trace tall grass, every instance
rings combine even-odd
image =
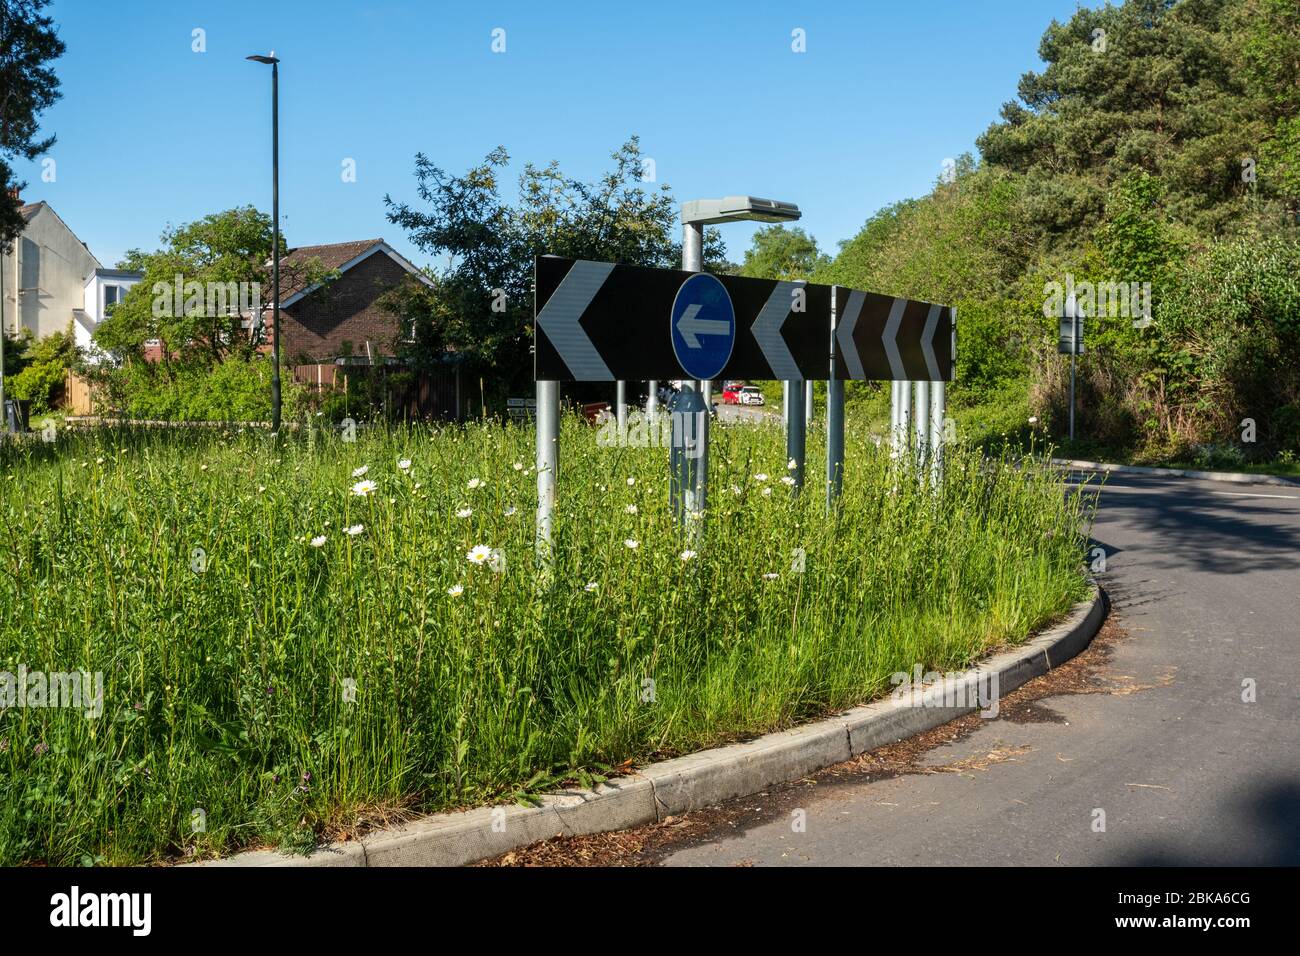
[[[668,510],[666,450],[598,447],[595,431],[572,419],[563,426],[553,575],[539,576],[532,553],[536,491],[531,428],[495,424],[363,431],[352,444],[318,431],[283,436],[231,431],[99,431],[0,449],[0,670],[103,671],[105,712],[96,720],[69,709],[11,708],[0,713],[0,862],[123,863],[222,853],[255,844],[304,845],[321,832],[386,812],[436,809],[506,798],[531,782],[693,749],[790,724],[880,694],[896,670],[957,667],[1059,615],[1082,595],[1080,506],[1049,472],[950,448],[944,493],[932,495],[851,427],[842,507],[828,514],[818,478],[819,436],[811,437],[809,489],[797,497],[785,483],[784,438],[772,427],[715,426],[708,529],[694,556]],[[500,551],[506,567],[467,560],[476,544]],[[360,479],[376,483],[369,497],[351,493]],[[193,810],[204,810],[206,831],[193,832]]]

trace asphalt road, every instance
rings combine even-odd
[[[980,720],[972,733],[927,752],[918,763],[948,772],[827,776],[776,799],[748,798],[744,813],[706,814],[685,843],[658,858],[664,865],[921,865],[1300,864],[1300,488],[1234,485],[1183,479],[1113,475],[1101,491],[1093,539],[1107,551],[1106,573],[1098,575],[1113,598],[1114,620],[1121,628],[1096,676],[1105,692],[1060,694],[1037,702],[1035,720]],[[1255,702],[1242,701],[1245,680],[1255,681]],[[795,810],[802,810],[807,824],[797,833]]]

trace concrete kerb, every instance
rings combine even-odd
[[[1078,470],[1110,473],[1189,478],[1237,484],[1274,485],[1292,488],[1300,487],[1300,482],[1280,476],[1264,474],[1240,473],[1124,465],[1053,458],[1050,463],[1056,466]]]
[[[870,750],[922,733],[987,705],[985,689],[996,674],[1000,697],[1076,655],[1091,642],[1106,616],[1108,604],[1104,592],[1094,583],[1092,593],[1073,608],[1065,620],[1015,648],[998,654],[958,675],[942,689],[979,706],[917,706],[912,702],[886,698],[813,723],[654,764],[590,790],[568,790],[540,798],[536,807],[501,806],[438,814],[363,837],[360,841],[322,847],[303,857],[264,851],[250,852],[200,866],[459,866],[558,836],[573,836],[630,828],[761,791],[767,787],[796,780]]]

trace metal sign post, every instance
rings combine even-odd
[[[805,393],[802,382],[794,381],[788,383],[788,413],[786,435],[787,472],[794,480],[795,491],[802,488],[805,480],[806,446]]]
[[[1058,340],[1058,353],[1070,355],[1069,416],[1069,439],[1073,442],[1075,433],[1075,406],[1076,356],[1084,353],[1083,331],[1083,316],[1078,305],[1076,297],[1072,292],[1066,299],[1062,307]]]
[[[826,403],[827,426],[826,445],[826,503],[828,511],[833,508],[842,491],[844,459],[844,382],[836,377],[838,331],[840,324],[839,313],[842,306],[842,296],[845,290],[835,286],[831,292],[831,327],[829,341],[829,356]]]
[[[536,383],[536,463],[538,503],[536,522],[536,546],[538,559],[547,570],[551,567],[553,553],[552,542],[553,520],[559,459],[559,420],[560,416],[559,381],[539,379]]]

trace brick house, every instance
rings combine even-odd
[[[379,304],[380,298],[410,276],[431,285],[422,272],[381,239],[360,241],[301,247],[289,250],[281,262],[281,355],[291,364],[329,362],[344,356],[379,358],[394,355],[400,330],[397,317]],[[335,278],[305,286],[302,277],[312,268],[338,274]]]

